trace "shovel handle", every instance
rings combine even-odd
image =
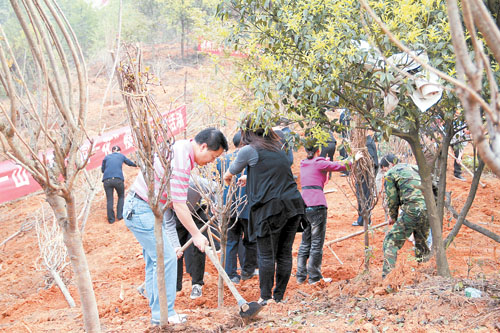
[[[249,307],[246,301],[237,290],[233,283],[221,265],[216,255],[214,250],[209,245],[205,245],[205,252],[207,256],[212,262],[216,268],[233,295],[237,302],[243,312],[247,311]]]
[[[213,222],[215,220],[215,216],[212,216],[209,221],[205,223],[201,229],[200,227],[200,232],[202,232],[203,233]],[[183,252],[193,243],[193,239],[191,238],[181,247],[180,251]]]

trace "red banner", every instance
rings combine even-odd
[[[205,40],[201,40],[198,45],[198,51],[212,54],[221,55],[228,53],[230,53],[224,49],[224,48],[217,44],[211,41]],[[238,57],[246,57],[248,56],[238,51],[232,51],[229,56]]]
[[[40,190],[40,186],[26,170],[12,161],[0,162],[0,203],[8,202],[34,192]],[[129,127],[128,126],[108,132],[94,139],[94,144],[91,156],[86,167],[87,171],[101,166],[102,161],[107,154],[111,153],[111,148],[116,145],[121,146],[121,152],[126,155],[135,151],[132,135]],[[186,106],[184,105],[165,114],[167,118],[167,123],[174,136],[180,134],[186,129],[187,123]],[[90,146],[90,142],[85,142],[80,149],[82,153],[82,157],[86,156]],[[50,161],[53,157],[53,151],[46,152],[45,158]]]

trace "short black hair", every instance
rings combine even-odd
[[[381,159],[381,160],[379,164],[381,168],[382,167],[389,167],[390,163],[395,164],[396,164],[400,161],[399,160],[396,155],[395,155],[391,153],[386,155]]]
[[[203,130],[196,135],[194,139],[196,143],[201,144],[206,143],[209,150],[216,151],[222,147],[224,151],[228,151],[228,144],[226,138],[223,133],[219,130],[215,128],[211,127]]]
[[[121,151],[121,150],[120,146],[116,145],[112,147],[112,152],[117,152]]]
[[[241,140],[241,131],[237,131],[233,137],[233,143],[236,148],[238,148],[240,144]]]

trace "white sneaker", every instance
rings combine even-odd
[[[328,283],[332,282],[332,278],[322,278],[322,279],[317,281],[311,282],[309,282],[309,285],[314,285],[321,281],[326,282],[324,283]]]
[[[185,314],[178,314],[168,317],[168,322],[171,324],[178,324],[185,323],[187,320],[187,315]]]
[[[194,284],[192,287],[192,292],[191,290],[190,298],[194,300],[202,296],[202,286],[198,284]]]

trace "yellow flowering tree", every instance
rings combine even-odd
[[[434,151],[440,152],[441,164],[445,167],[449,142],[458,130],[456,123],[460,121],[459,102],[451,84],[436,79],[426,68],[426,64],[452,76],[456,72],[454,50],[452,44],[445,0],[412,1],[408,0],[384,1],[367,1],[375,14],[393,34],[395,38],[407,46],[409,51],[404,53],[392,42],[372,16],[356,0],[280,0],[276,1],[222,0],[217,13],[232,28],[227,43],[247,54],[248,58],[242,63],[241,70],[248,86],[252,89],[256,105],[257,119],[270,127],[277,113],[286,113],[307,127],[312,127],[314,132],[338,127],[337,120],[329,120],[325,113],[337,98],[339,107],[361,114],[364,123],[355,125],[372,129],[387,139],[391,135],[396,135],[409,143],[417,161],[433,234],[434,253],[436,254],[438,275],[450,275],[442,238],[442,205],[444,193],[442,188],[439,211],[432,190],[432,172],[437,153],[428,162],[423,154],[433,150],[429,143],[438,144]],[[433,101],[417,106],[422,81],[433,89]],[[446,174],[445,168],[438,173]]]

